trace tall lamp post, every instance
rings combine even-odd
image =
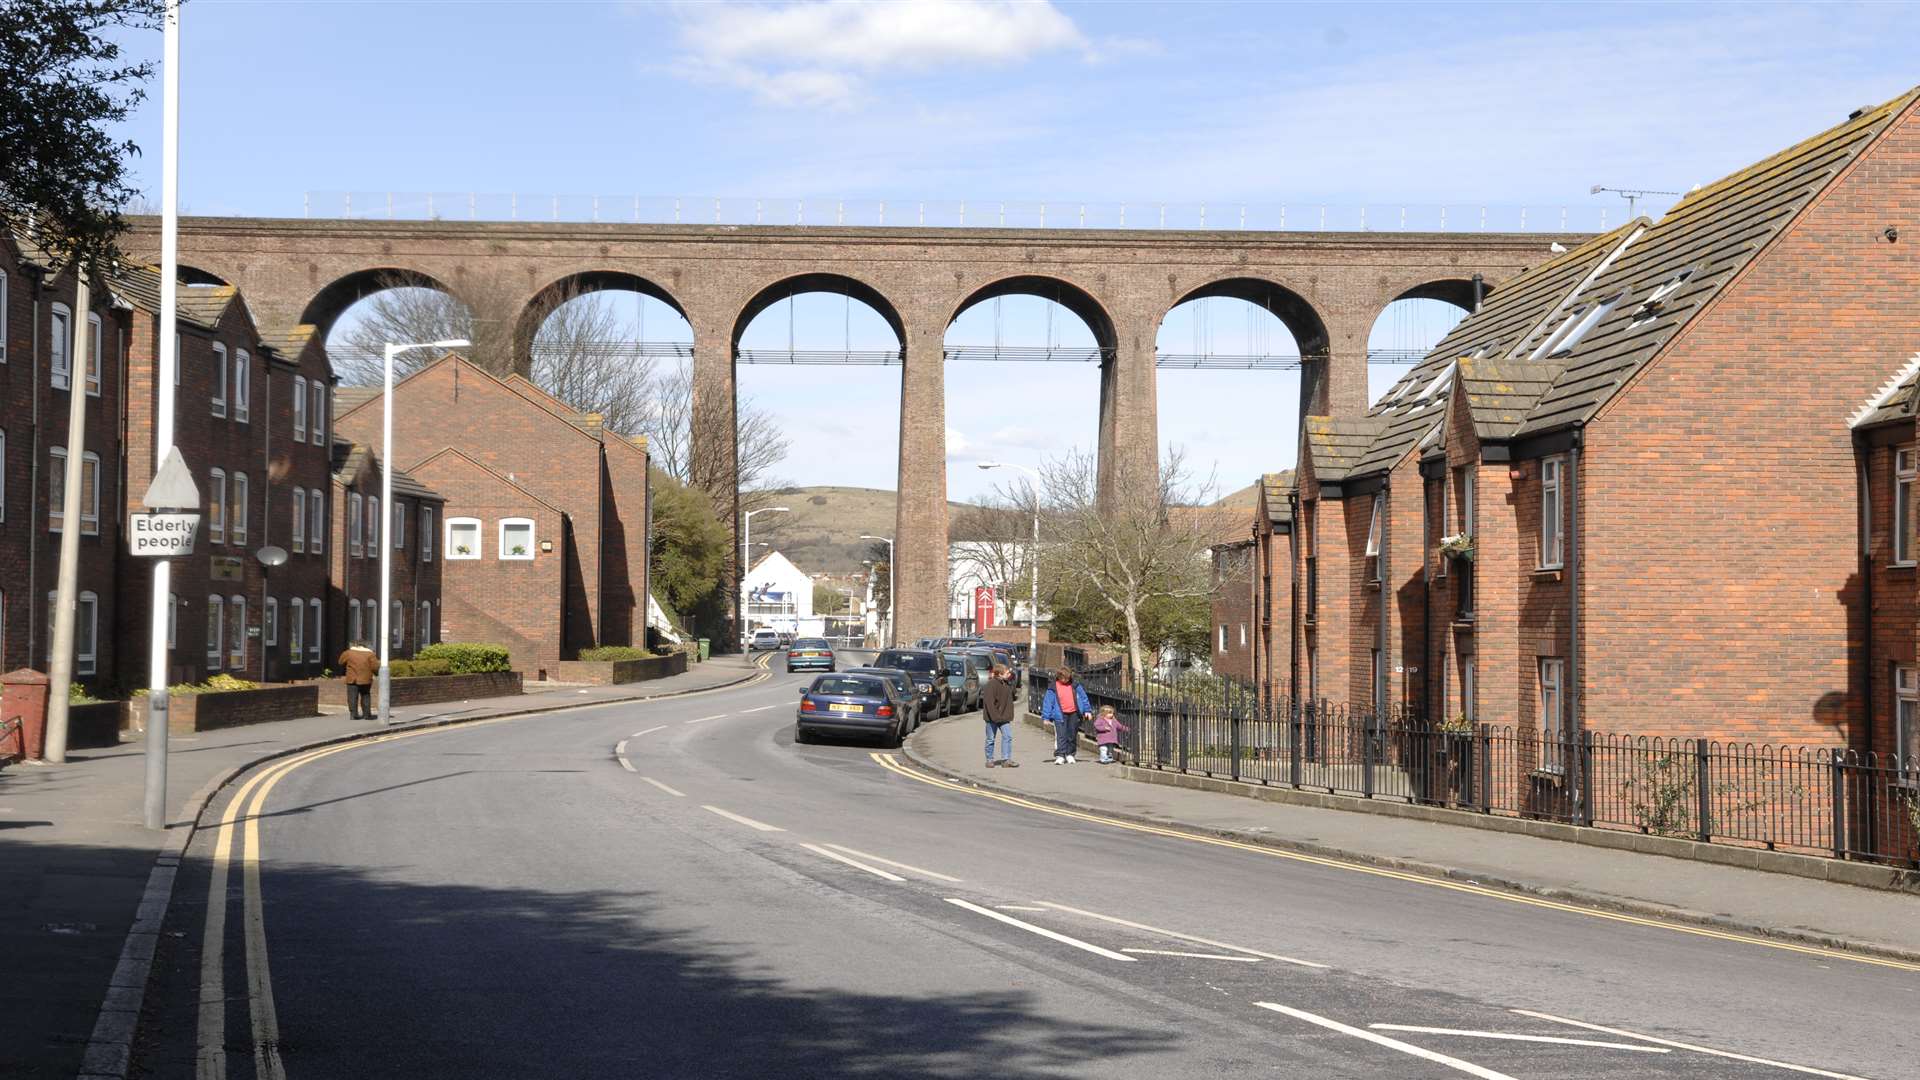
[[[745,599],[743,592],[750,561],[751,548],[750,535],[751,517],[756,514],[767,512],[790,512],[789,508],[782,506],[764,507],[747,511],[743,514],[742,545],[742,556],[740,566],[740,584],[736,591],[741,607],[739,621],[744,645],[746,614],[744,609]]]
[[[895,613],[897,606],[897,597],[895,591],[895,571],[894,542],[893,538],[864,534],[858,538],[884,542],[888,548],[889,586],[885,637],[888,648],[896,647],[897,643],[894,639]]]
[[[1002,468],[1017,469],[1029,475],[1035,481],[1032,538],[1032,547],[1027,557],[1031,575],[1031,589],[1029,611],[1029,663],[1037,663],[1038,566],[1038,550],[1040,513],[1039,490],[1040,474],[1030,467],[1011,463],[981,462],[978,467],[983,470]]]
[[[379,720],[382,725],[390,724],[391,576],[391,529],[393,498],[392,483],[393,457],[392,398],[394,383],[394,360],[401,353],[424,348],[464,348],[471,344],[464,338],[421,343],[386,343],[384,347],[382,444],[380,451],[382,466],[382,513],[386,519],[373,523],[380,545],[380,600],[379,617],[380,637],[378,679],[379,695]]]

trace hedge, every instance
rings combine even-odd
[[[426,646],[416,653],[414,664],[424,661],[446,661],[449,674],[457,674],[510,671],[508,650],[502,646],[471,643],[439,643]]]
[[[436,658],[417,659],[411,660],[401,659],[391,660],[389,664],[391,677],[396,678],[449,675],[454,673],[452,664],[449,660]]]
[[[620,661],[650,659],[656,654],[646,649],[630,646],[598,646],[580,650],[578,656],[579,661]]]

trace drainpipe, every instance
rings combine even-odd
[[[1585,805],[1585,756],[1582,750],[1585,738],[1580,616],[1581,582],[1580,516],[1581,494],[1579,479],[1584,441],[1584,426],[1577,425],[1573,430],[1567,472],[1568,505],[1567,552],[1570,627],[1568,670],[1569,696],[1569,731],[1572,741],[1572,784],[1573,818],[1576,824],[1587,824],[1592,809]]]
[[[1290,704],[1298,704],[1298,687],[1299,639],[1302,634],[1299,585],[1300,546],[1302,533],[1299,501],[1296,489],[1288,493],[1292,526],[1289,533],[1289,558],[1290,604],[1288,695]]]
[[[1384,481],[1379,495],[1381,509],[1378,566],[1378,615],[1376,631],[1377,671],[1374,675],[1375,727],[1383,730],[1388,703],[1387,688],[1389,683],[1388,672],[1388,595],[1391,579],[1389,557],[1391,530],[1391,485]]]
[[[1444,720],[1437,708],[1434,698],[1435,686],[1432,643],[1432,612],[1434,604],[1434,593],[1432,581],[1432,565],[1428,548],[1431,532],[1430,496],[1427,481],[1423,474],[1421,479],[1422,513],[1422,531],[1421,535],[1423,592],[1421,653],[1422,671],[1422,699],[1425,718],[1431,723],[1437,718]],[[1444,516],[1444,499],[1441,512]]]

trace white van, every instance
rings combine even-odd
[[[767,627],[755,630],[749,642],[749,648],[756,651],[778,649],[781,645],[780,633]]]

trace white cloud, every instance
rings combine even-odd
[[[1092,57],[1092,47],[1073,21],[1046,0],[803,0],[789,3],[740,5],[700,4],[678,7],[682,53],[677,69],[684,75],[726,82],[752,91],[764,102],[775,105],[840,107],[854,104],[866,90],[869,77],[1009,65],[1049,52],[1077,49]]]

